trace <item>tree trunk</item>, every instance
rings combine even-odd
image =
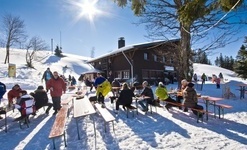
[[[180,52],[178,58],[178,82],[180,87],[180,84],[181,80],[186,79],[187,81],[191,81],[191,78],[193,73],[191,73],[192,67],[193,67],[191,62],[190,64],[190,60],[191,46],[190,48],[191,35],[187,32],[190,32],[190,27],[187,26],[186,28],[184,25],[184,27],[187,31],[184,30],[181,24],[181,39],[180,43],[179,52]]]
[[[9,63],[9,47],[7,45],[6,50],[6,55],[5,59],[4,64]]]

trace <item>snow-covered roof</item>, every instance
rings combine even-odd
[[[179,39],[174,39],[172,40],[161,40],[149,42],[140,43],[127,46],[114,50],[108,53],[102,55],[98,57],[90,59],[91,60],[88,60],[89,63],[99,59],[113,55],[127,51],[135,48],[139,48],[152,46],[160,44],[164,44],[168,42],[172,42],[179,41]]]

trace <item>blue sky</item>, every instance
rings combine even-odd
[[[62,51],[65,53],[69,53],[86,56],[90,56],[90,53],[93,47],[95,48],[95,57],[99,56],[110,51],[117,49],[118,37],[124,37],[127,45],[146,42],[150,39],[145,38],[146,32],[143,26],[137,26],[132,23],[137,22],[138,18],[134,16],[130,8],[125,8],[123,9],[119,7],[111,0],[101,0],[96,3],[96,7],[103,11],[103,13],[96,14],[92,22],[86,16],[82,16],[79,20],[78,17],[81,12],[78,6],[71,4],[72,0],[0,0],[0,14],[10,13],[16,16],[19,16],[24,20],[29,37],[35,36],[39,36],[47,42],[50,47],[51,43],[51,39],[53,39],[53,49],[56,45],[60,45],[60,32],[61,34],[61,41]],[[209,56],[213,60],[221,52],[225,55],[235,57],[239,48],[243,42],[243,38],[233,44],[229,45],[225,48],[215,51],[215,56]],[[246,32],[241,32],[240,36],[247,35]]]

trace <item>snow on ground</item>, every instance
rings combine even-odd
[[[225,104],[232,105],[234,108],[225,110],[225,114],[224,119],[220,119],[210,116],[208,121],[197,123],[194,115],[190,112],[183,112],[174,107],[170,112],[162,108],[157,108],[157,112],[145,114],[141,112],[133,117],[126,118],[126,114],[121,107],[118,115],[114,114],[113,106],[110,102],[109,98],[106,98],[106,108],[117,118],[114,123],[115,131],[114,133],[112,124],[107,124],[107,132],[104,131],[104,121],[98,113],[90,117],[81,118],[79,122],[81,141],[77,137],[76,122],[71,113],[68,119],[66,132],[68,144],[66,149],[62,138],[56,139],[56,144],[60,149],[79,150],[89,150],[93,149],[108,150],[129,150],[138,149],[142,150],[167,149],[179,149],[183,150],[192,149],[216,150],[221,149],[242,150],[247,149],[247,98],[239,100],[238,84],[247,82],[237,77],[234,72],[214,66],[199,64],[194,64],[194,69],[199,77],[203,72],[208,76],[222,72],[225,79],[221,85],[221,89],[217,89],[214,83],[207,81],[201,92],[199,83],[195,85],[196,90],[203,95],[222,97],[225,87],[229,86],[231,90],[236,96],[236,98],[225,99],[220,102]],[[7,73],[8,66],[2,63],[5,55],[0,55],[0,81],[6,84],[9,91],[14,84],[18,83],[24,89],[30,92],[36,89],[38,85],[43,84],[41,81],[42,74],[48,66],[53,71],[57,70],[60,73],[66,76],[70,74],[78,78],[81,72],[85,70],[90,70],[91,66],[84,63],[86,59],[82,57],[69,55],[64,58],[58,58],[47,52],[42,53],[42,60],[35,62],[35,69],[29,69],[25,67],[25,53],[20,50],[14,50],[11,54],[10,59],[12,63],[16,64],[17,69],[16,78],[8,78]],[[54,115],[45,115],[44,109],[40,109],[35,117],[31,117],[30,128],[20,129],[18,123],[11,121],[20,115],[17,110],[8,112],[8,132],[4,133],[4,121],[0,119],[0,140],[1,150],[8,150],[12,149],[21,150],[37,150],[52,149],[52,141],[48,138],[50,130],[55,119]],[[94,137],[93,120],[95,120],[96,128],[96,142]],[[173,88],[177,88],[177,83],[167,86],[168,89]],[[6,104],[6,93],[1,105]],[[70,96],[69,92],[62,97],[65,98]],[[4,54],[4,49],[0,49],[1,54]],[[214,111],[211,105],[209,110]],[[94,90],[89,96],[94,94]],[[155,86],[151,86],[155,90]]]

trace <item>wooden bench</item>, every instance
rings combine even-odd
[[[65,147],[67,147],[66,139],[65,130],[66,121],[68,110],[68,106],[63,106],[58,112],[56,116],[56,118],[52,127],[49,135],[49,139],[52,139],[53,143],[54,150],[55,148],[56,150],[55,143],[55,138],[57,138],[63,136],[64,138]]]
[[[73,96],[69,97],[66,99],[61,101],[61,105],[67,105],[68,107],[67,117],[69,117],[69,115],[73,107],[73,104],[70,104],[72,102],[73,103],[73,97],[71,97]]]
[[[192,112],[193,110],[198,112],[197,115],[197,123],[199,123],[199,122],[200,117],[202,122],[203,122],[204,114],[208,114],[212,113],[205,110],[193,108],[189,108]],[[202,117],[199,116],[202,115]]]
[[[164,103],[169,104],[180,107],[184,107],[185,106],[181,103],[176,103],[167,101],[163,101],[163,106],[164,104]]]
[[[222,115],[224,119],[224,109],[230,109],[233,107],[229,105],[216,103],[215,106],[218,107],[218,111],[219,119],[222,111]]]
[[[115,132],[114,127],[114,122],[115,118],[106,108],[102,108],[100,104],[96,103],[97,104],[94,104],[96,108],[99,112],[103,118],[105,122],[105,133],[106,131],[106,123],[108,122],[112,122],[113,127],[113,131]]]
[[[61,105],[67,105],[72,101],[73,103],[72,99],[73,101],[73,97],[70,97],[66,99],[61,101]]]
[[[193,110],[198,112],[197,115],[197,123],[199,123],[199,122],[200,117],[202,122],[203,122],[203,118],[204,115],[202,114],[211,114],[211,112],[208,112],[205,110],[193,108],[187,108],[190,109],[192,112]],[[172,105],[180,107],[184,107],[185,106],[181,103],[176,103],[165,101],[164,100],[165,103],[172,104]],[[201,113],[203,116],[201,118],[200,115]]]
[[[128,119],[128,114],[131,110],[133,114],[133,118],[134,116],[134,110],[137,110],[137,108],[131,105],[129,106],[125,106],[127,109],[127,113],[126,114]]]

